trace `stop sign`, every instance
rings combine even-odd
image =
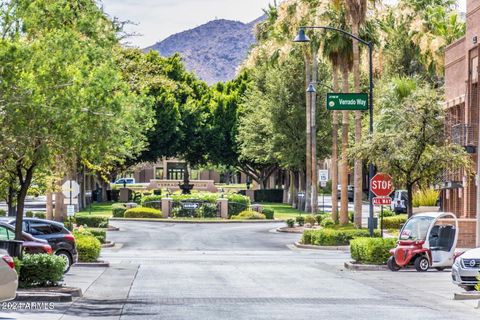
[[[393,185],[391,176],[388,175],[383,173],[378,173],[372,178],[370,182],[370,186],[372,193],[376,195],[378,197],[386,197],[390,195],[393,191]]]

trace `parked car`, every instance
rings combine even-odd
[[[15,270],[14,262],[12,257],[8,255],[7,250],[0,249],[0,302],[14,299],[16,296],[16,292],[18,285],[18,276]]]
[[[347,188],[348,200],[349,202],[353,202],[354,200],[354,186],[350,185],[348,185]],[[341,185],[338,185],[337,190],[337,198],[340,199],[341,197]]]
[[[452,267],[452,282],[468,291],[474,289],[476,284],[480,281],[476,278],[479,276],[480,268],[480,248],[476,248],[474,249],[468,250],[463,253],[456,258],[455,262]]]
[[[40,254],[38,253],[52,254],[52,248],[46,240],[36,238],[29,234],[25,232],[22,233],[23,248],[23,252],[30,254]],[[15,227],[8,223],[0,222],[0,240],[15,240]]]
[[[76,248],[75,239],[73,235],[69,230],[65,228],[63,224],[55,221],[35,218],[24,218],[23,223],[23,230],[35,237],[41,239],[48,241],[48,243],[52,248],[55,255],[63,257],[66,262],[66,267],[65,272],[68,272],[72,264],[76,263],[78,256]],[[9,223],[14,226],[15,224],[15,220],[13,220]]]
[[[408,194],[406,190],[395,190],[392,197],[391,210],[395,212],[396,214],[405,213],[407,212],[407,208]]]
[[[119,185],[128,184],[135,184],[135,179],[133,178],[121,178],[117,180],[113,183],[116,184],[121,184]]]

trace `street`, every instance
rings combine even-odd
[[[461,290],[450,283],[450,271],[420,273],[408,271],[394,273],[389,271],[352,272],[343,268],[343,262],[349,259],[349,253],[339,251],[305,250],[296,249],[292,245],[301,235],[278,233],[273,230],[283,224],[275,223],[207,224],[190,224],[143,222],[116,222],[112,225],[120,227],[120,231],[108,233],[108,238],[117,244],[114,248],[102,250],[102,259],[111,262],[111,268],[74,268],[66,277],[67,285],[82,287],[85,296],[69,304],[56,303],[53,311],[26,311],[3,313],[1,319],[241,319],[398,319],[400,314],[402,319],[435,319],[478,318],[480,314],[473,301],[453,301],[453,292]]]

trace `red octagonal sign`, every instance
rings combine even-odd
[[[382,173],[378,173],[371,179],[370,183],[371,191],[378,197],[386,197],[390,195],[394,190],[391,176],[387,174]]]

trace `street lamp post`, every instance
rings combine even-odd
[[[328,26],[301,26],[299,30],[298,34],[293,42],[305,43],[310,41],[309,37],[305,33],[305,29],[321,29],[335,31],[340,32],[350,37],[367,46],[369,50],[369,93],[370,97],[369,102],[369,135],[373,134],[373,90],[374,87],[373,82],[373,44],[370,42],[360,38],[344,30]],[[369,222],[368,224],[370,235],[373,236],[374,230],[374,226],[373,222],[374,218],[373,201],[372,203],[373,194],[369,185]],[[374,174],[374,167],[373,163],[369,163],[369,182]]]

